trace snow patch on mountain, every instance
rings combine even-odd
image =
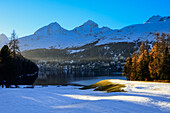
[[[85,50],[86,49],[79,49],[77,50],[69,50],[67,51],[71,54],[81,52]]]

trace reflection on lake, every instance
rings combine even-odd
[[[62,70],[51,70],[49,71],[41,71],[39,72],[39,76],[35,82],[34,84],[37,85],[60,85],[76,83],[76,82],[80,84],[81,84],[81,81],[83,81],[82,85],[83,84],[84,86],[84,81],[84,80],[88,81],[92,81],[85,84],[86,85],[90,85],[90,84],[97,82],[101,80],[108,79],[127,79],[124,77],[120,75],[123,73],[119,72],[102,71],[78,71]]]

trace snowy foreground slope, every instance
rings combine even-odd
[[[32,35],[23,37],[19,39],[20,44],[20,48],[22,51],[26,50],[42,48],[47,48],[47,49],[51,48],[62,49],[66,48],[79,47],[96,41],[99,40],[99,42],[95,45],[99,45],[106,44],[116,42],[133,42],[134,40],[138,40],[142,41],[143,40],[147,40],[152,41],[154,38],[154,33],[159,32],[161,32],[170,33],[170,17],[153,16],[146,22],[142,24],[137,24],[128,26],[118,30],[119,29],[111,29],[107,27],[98,28],[98,24],[97,24],[91,20],[89,20],[82,25],[73,29],[74,30],[67,30],[63,28],[57,23],[55,22],[43,27],[39,29],[33,34]]]
[[[163,113],[170,112],[170,84],[162,83],[137,82],[132,81],[118,80],[113,80],[112,78],[111,82],[116,83],[126,84],[125,90],[129,92],[114,92],[112,93],[98,92],[90,90],[79,90],[77,86],[63,86],[59,87],[53,86],[43,87],[37,86],[33,89],[22,88],[14,89],[0,89],[0,112],[5,113],[51,113],[49,112],[58,113],[98,113],[100,112],[111,113]]]

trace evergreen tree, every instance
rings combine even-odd
[[[136,52],[135,51],[132,55],[132,60],[131,73],[130,79],[133,80],[137,79],[136,78],[137,73],[137,69],[138,63],[137,65],[138,56]]]
[[[132,58],[127,58],[126,63],[123,70],[123,75],[132,80],[170,80],[170,35],[163,33],[161,35],[158,33],[155,34],[156,41],[153,45],[152,49],[151,50],[149,54],[149,52],[150,46],[149,48],[148,41],[144,42],[142,42],[140,47],[138,51],[139,55],[135,52],[133,53]]]
[[[9,79],[9,70],[6,69],[9,69],[11,67],[10,64],[10,63],[12,60],[12,58],[10,54],[10,51],[7,45],[4,45],[1,50],[0,53],[0,60],[1,58],[0,67],[0,82],[3,88],[4,83],[6,79]],[[6,73],[7,70],[8,73]]]
[[[34,80],[38,77],[38,68],[36,64],[31,61],[26,59],[18,53],[20,52],[19,50],[18,43],[19,43],[16,37],[15,31],[13,31],[11,38],[11,40],[9,44],[10,48],[6,45],[4,46],[3,47],[0,52],[0,85],[1,85],[5,84],[6,88],[9,88],[11,85],[15,85],[17,87],[18,84],[33,84]],[[27,75],[30,74],[31,74],[31,76]]]
[[[170,39],[169,41],[170,37],[170,36],[163,33],[162,34],[159,40],[160,40],[160,46],[162,54],[161,62],[160,66],[161,64],[160,74],[161,72],[160,76],[160,79],[163,80],[170,80],[170,52],[169,54],[170,46]]]
[[[126,63],[124,67],[122,75],[125,76],[126,76],[127,79],[130,80],[131,72],[132,60],[129,56],[126,60]]]
[[[1,62],[3,64],[7,63],[5,62],[10,62],[12,58],[10,54],[11,52],[8,46],[6,45],[4,45],[1,50],[0,52]]]
[[[170,56],[169,52],[168,47],[166,47],[165,52],[163,55],[163,60],[162,58],[163,62],[162,60],[162,66],[160,78],[162,80],[170,80]]]
[[[156,35],[156,42],[155,42],[153,47],[150,53],[151,60],[149,64],[149,69],[151,76],[152,79],[157,79],[155,80],[162,79],[162,80],[168,78],[168,75],[164,73],[168,73],[166,72],[170,70],[168,69],[169,65],[169,57],[168,59],[169,53],[169,49],[170,51],[169,46],[170,48],[169,43],[169,35],[167,35],[164,33],[161,34],[161,35],[158,33],[154,34]],[[165,76],[167,77],[164,77]]]
[[[146,46],[144,41],[143,41],[139,49],[139,55],[143,54],[146,49]]]
[[[157,33],[155,34],[156,38],[156,42],[153,44],[153,48],[151,50],[150,55],[149,53],[150,58],[149,67],[150,75],[153,80],[158,80],[160,77],[161,67],[160,63],[161,65],[162,52],[161,54],[159,39],[160,41],[160,37],[159,33]]]
[[[150,75],[148,66],[149,64],[149,57],[147,51],[148,50],[144,50],[144,52],[140,54],[142,55],[139,56],[138,62],[137,73],[136,80],[143,80],[141,81],[146,80],[150,80]]]
[[[16,39],[16,34],[14,29],[13,32],[11,35],[11,39],[9,43],[9,47],[12,53],[13,53],[13,57],[15,58],[17,53],[20,53],[19,46],[18,47],[19,42],[17,38]]]
[[[138,66],[136,67],[137,69],[136,78],[134,79],[139,80],[148,80],[150,75],[149,74],[148,66],[149,60],[148,52],[150,47],[149,48],[148,41],[145,42],[142,42],[142,43],[139,49],[139,55],[138,62],[137,60]]]
[[[1,78],[3,78],[3,83],[5,80],[6,84],[5,82],[7,88],[11,87],[10,86],[10,82],[12,81],[13,67],[12,69],[13,65],[12,62],[12,58],[10,54],[10,51],[7,45],[4,45],[1,50],[1,53],[0,54],[2,67],[0,68],[2,69],[1,74]]]

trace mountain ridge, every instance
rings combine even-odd
[[[61,49],[69,48],[78,47],[91,43],[95,42],[95,41],[99,40],[97,44],[95,45],[99,45],[117,42],[132,42],[136,40],[140,40],[141,41],[146,40],[153,41],[154,39],[154,33],[157,32],[161,32],[170,33],[170,16],[162,17],[158,15],[157,16],[153,16],[150,18],[145,22],[141,24],[136,24],[124,27],[121,29],[111,29],[108,27],[99,27],[98,24],[91,20],[86,21],[86,22],[79,26],[74,28],[75,29],[69,30],[65,29],[56,22],[50,23],[50,24],[40,28],[31,35],[22,37],[20,38],[19,39],[20,44],[19,44],[21,51],[35,49],[43,48],[50,49],[50,48]]]

